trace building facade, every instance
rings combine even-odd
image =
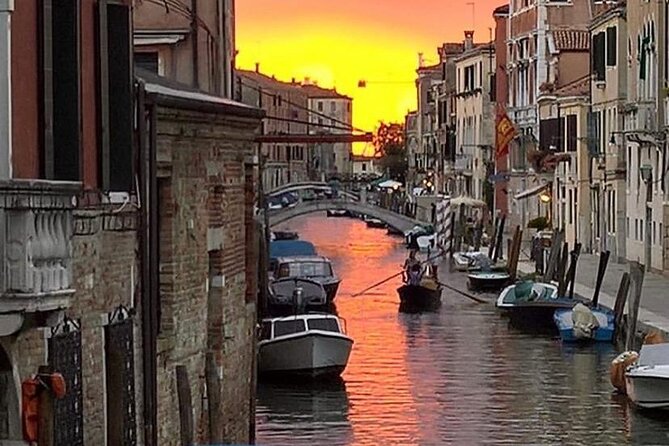
[[[294,81],[290,82],[282,82],[273,77],[262,74],[257,66],[257,71],[237,70],[237,80],[236,91],[237,99],[246,104],[262,109],[265,113],[262,131],[263,135],[307,135],[309,126],[308,97],[299,84]],[[267,192],[286,184],[305,181],[309,179],[309,152],[307,143],[263,143],[261,149],[264,158],[263,175],[263,187]]]
[[[457,152],[455,156],[456,194],[469,196],[486,202],[492,208],[492,189],[488,181],[493,172],[494,162],[495,128],[491,125],[495,120],[495,108],[493,100],[493,88],[495,65],[494,47],[490,45],[473,45],[473,31],[466,40],[464,53],[455,60],[457,85],[456,92],[456,141]]]
[[[494,91],[495,111],[496,118],[495,123],[497,123],[497,116],[500,116],[507,111],[509,90],[508,83],[507,60],[507,26],[509,11],[509,5],[505,4],[496,8],[493,13],[495,24],[494,44],[495,50],[495,87]],[[507,181],[509,170],[509,158],[508,153],[498,153],[497,141],[495,141],[495,174],[494,178],[495,194],[495,207],[494,211],[496,215],[507,215],[509,202],[508,193],[508,185]]]
[[[5,28],[2,58],[8,61],[0,83],[0,137],[5,138],[0,151],[0,233],[2,273],[0,277],[0,445],[29,444],[22,417],[26,402],[40,399],[38,427],[43,444],[148,445],[194,443],[238,443],[252,440],[257,271],[254,208],[256,202],[257,154],[254,141],[263,112],[156,76],[133,73],[132,3],[89,0],[62,2],[23,0],[19,2],[0,2],[0,25]],[[44,389],[62,375],[66,391],[56,399]]]
[[[143,1],[134,3],[134,37],[135,61],[138,66],[154,73],[218,96],[231,98],[234,80],[233,75],[235,55],[234,0],[190,0],[187,5],[180,8],[172,7],[167,3]]]
[[[593,209],[591,220],[593,249],[601,252],[609,250],[614,258],[623,261],[627,259],[627,195],[628,175],[626,167],[626,140],[624,130],[624,113],[627,95],[628,58],[627,53],[628,38],[627,34],[626,9],[623,4],[602,12],[594,18],[590,30],[591,40],[594,44],[591,48],[594,71],[590,85],[592,105],[592,113],[590,118],[592,123],[592,144],[590,150],[593,157],[592,199]]]
[[[308,98],[309,120],[309,133],[314,135],[321,134],[350,134],[352,130],[352,108],[353,102],[352,98],[337,92],[336,89],[326,89],[305,80],[301,87]],[[321,180],[327,180],[334,177],[345,178],[352,174],[352,143],[339,143],[316,143],[310,150],[312,179]]]

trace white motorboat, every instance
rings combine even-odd
[[[315,378],[334,377],[341,375],[347,364],[353,344],[353,339],[346,335],[344,321],[333,314],[323,314],[311,313],[286,317],[267,319],[263,320],[259,348],[258,372],[263,376],[282,375],[306,376]]]
[[[492,265],[492,261],[490,261],[485,253],[477,251],[467,252],[457,252],[453,254],[453,258],[455,269],[459,271],[480,270],[483,263],[484,264]]]
[[[634,404],[640,407],[650,409],[669,409],[669,344],[665,343],[663,344],[646,345],[642,346],[637,364],[631,367],[626,371],[625,376],[627,394]]]

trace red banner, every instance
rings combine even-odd
[[[509,153],[509,144],[517,136],[517,130],[506,113],[501,113],[497,115],[496,132],[496,158],[503,157]]]

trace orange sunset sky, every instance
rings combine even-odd
[[[237,64],[240,68],[253,69],[257,61],[263,74],[274,74],[280,80],[312,78],[325,87],[332,87],[354,98],[354,125],[364,130],[373,130],[380,121],[402,121],[407,111],[416,108],[415,73],[418,63],[418,53],[423,52],[428,64],[438,60],[436,49],[443,41],[463,41],[463,31],[475,25],[475,40],[488,42],[490,38],[489,28],[494,26],[492,12],[495,7],[504,4],[504,0],[476,0],[474,8],[470,0],[236,0],[236,28],[238,53]],[[361,90],[357,85],[359,79],[367,79],[367,88]]]

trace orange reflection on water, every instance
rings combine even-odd
[[[293,220],[282,229],[298,230],[301,239],[310,241],[316,245],[319,253],[330,258],[338,275],[343,279],[336,302],[339,315],[346,319],[348,331],[355,341],[353,351],[344,375],[351,405],[348,417],[353,431],[353,445],[413,445],[421,444],[422,431],[426,430],[426,418],[419,419],[415,397],[407,365],[408,351],[406,334],[398,318],[398,297],[396,291],[402,280],[397,277],[360,297],[351,297],[356,293],[400,270],[406,253],[402,246],[402,238],[389,238],[385,230],[367,228],[364,222],[335,218],[317,218],[313,216]]]

